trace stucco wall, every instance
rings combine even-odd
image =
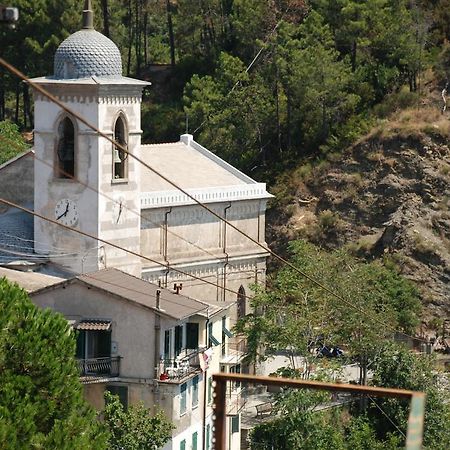
[[[68,319],[106,319],[112,321],[112,341],[116,342],[118,347],[117,355],[122,358],[120,364],[120,376],[132,378],[153,379],[154,375],[155,333],[155,317],[152,311],[123,300],[117,299],[113,296],[77,283],[71,283],[64,289],[51,289],[31,296],[33,302],[42,308],[50,308],[61,313]]]
[[[34,159],[32,151],[29,151],[22,156],[11,162],[11,163],[0,166],[0,197],[11,201],[20,205],[32,205],[34,200]],[[18,189],[18,180],[20,180],[20,189]],[[4,207],[3,203],[0,207],[0,212]]]
[[[137,163],[131,157],[127,159],[128,171],[127,179],[118,181],[113,179],[113,155],[112,144],[75,119],[75,180],[56,177],[55,167],[56,163],[57,127],[65,115],[59,107],[39,95],[35,95],[35,211],[54,219],[55,204],[61,199],[70,199],[76,202],[79,210],[79,219],[74,228],[106,240],[135,252],[139,252],[140,226],[139,214],[130,213],[140,210],[139,198],[140,170]],[[45,86],[54,94],[64,101],[67,106],[104,132],[112,137],[114,124],[120,112],[125,117],[128,133],[128,148],[130,152],[138,154],[140,150],[140,88],[123,86],[118,88],[66,84],[59,86]],[[106,267],[116,267],[139,276],[141,271],[140,259],[106,244],[36,218],[35,223],[35,240],[43,245],[35,247],[38,252],[53,248],[72,255],[66,258],[59,257],[56,261],[76,272],[89,272]],[[123,213],[119,221],[113,203],[122,200]]]

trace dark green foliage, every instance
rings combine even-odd
[[[255,427],[251,435],[252,449],[272,449],[271,445],[278,449],[295,449],[374,450],[399,450],[404,448],[409,408],[409,401],[383,397],[370,400],[366,414],[354,409],[335,409],[331,411],[313,412],[313,408],[327,401],[327,394],[292,390],[278,395],[276,399],[276,408],[282,414],[276,419]],[[436,372],[433,359],[424,355],[418,355],[389,342],[380,346],[378,354],[372,366],[374,373],[372,385],[426,392],[426,404],[423,449],[436,450],[448,449],[450,445],[450,411],[449,394],[439,382],[439,373]]]
[[[301,390],[293,390],[283,394],[282,399],[277,401],[276,406],[281,415],[273,420],[255,427],[252,431],[250,437],[252,450],[269,450],[273,448],[279,450],[301,449],[306,450],[399,450],[403,448],[398,437],[392,434],[387,434],[386,438],[379,439],[368,418],[364,415],[355,417],[349,416],[348,412],[340,408],[323,411],[313,411],[313,409],[329,400],[329,395],[325,393],[317,393]]]
[[[17,155],[26,150],[28,147],[20,133],[17,125],[8,121],[0,122],[0,165]]]
[[[72,450],[105,449],[105,434],[101,432],[93,410],[83,401],[82,388],[74,358],[75,350],[75,338],[66,320],[60,315],[48,310],[40,310],[33,305],[24,291],[1,278],[0,286],[0,448],[21,450],[44,449]]]
[[[290,348],[293,353],[298,353],[308,356],[308,344],[319,340],[324,344],[341,346],[365,364],[376,355],[380,344],[384,339],[393,335],[393,328],[410,333],[417,326],[420,307],[417,290],[412,283],[403,278],[389,265],[384,266],[379,262],[366,263],[358,261],[343,250],[327,252],[303,241],[293,241],[290,245],[292,263],[306,274],[313,274],[314,279],[338,294],[343,300],[337,298],[288,266],[280,270],[272,284],[270,290],[257,292],[254,301],[254,306],[257,311],[264,311],[264,315],[249,315],[237,325],[239,331],[245,333],[249,340],[249,360],[258,360],[262,347],[266,356]]]
[[[373,384],[382,387],[392,387],[425,392],[427,396],[424,433],[424,448],[431,450],[445,450],[450,448],[450,394],[439,379],[440,375],[435,368],[435,362],[431,356],[413,354],[408,350],[391,345],[385,345],[373,364],[374,373]],[[378,403],[389,417],[394,417],[397,424],[405,430],[408,416],[408,402],[392,399],[379,399]],[[392,425],[383,415],[379,415],[376,409],[372,408],[369,413],[378,435],[383,436],[390,432],[396,432]]]
[[[263,174],[267,178],[296,163],[299,157],[340,151],[364,133],[371,122],[372,108],[389,95],[392,100],[378,108],[377,114],[383,116],[416,100],[413,96],[395,94],[405,88],[420,94],[420,75],[433,64],[440,79],[444,80],[449,69],[444,51],[439,63],[437,57],[448,33],[448,0],[422,1],[394,0],[201,0],[121,2],[117,0],[94,2],[96,28],[110,36],[122,51],[124,75],[152,78],[149,64],[176,64],[168,81],[153,84],[153,93],[144,100],[143,130],[145,139],[151,142],[173,140],[186,130],[186,115],[197,140],[238,167],[254,175]],[[63,38],[80,28],[81,3],[73,0],[32,2],[21,0],[16,3],[20,10],[20,21],[15,32],[3,27],[0,32],[4,50],[3,56],[31,76],[51,74],[54,51]],[[26,86],[4,71],[0,83],[0,120],[8,118],[29,129],[32,124],[31,98]]]
[[[117,396],[112,395],[106,391],[105,396],[106,405],[104,411],[104,420],[106,428],[109,432],[108,447],[109,450],[140,450],[155,449],[163,447],[165,443],[169,441],[172,435],[173,425],[168,421],[163,412],[159,411],[152,415],[141,403],[131,406],[125,411]]]

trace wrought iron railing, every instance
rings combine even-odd
[[[78,368],[81,376],[89,376],[108,375],[112,377],[116,377],[119,376],[120,370],[120,357],[118,356],[116,357],[105,357],[85,359],[77,359]]]
[[[200,369],[200,353],[204,351],[204,349],[185,349],[176,358],[170,359],[161,359],[158,371],[158,379],[161,381],[176,381],[186,377],[196,372]]]

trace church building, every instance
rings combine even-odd
[[[265,213],[267,200],[271,197],[264,184],[256,182],[196,142],[191,134],[181,135],[179,142],[147,145],[141,144],[141,107],[142,92],[150,83],[122,76],[122,63],[119,49],[112,41],[93,29],[93,14],[86,2],[82,29],[68,37],[56,50],[53,75],[32,80],[100,131],[127,148],[130,156],[40,93],[35,90],[34,165],[34,212],[85,233],[80,234],[39,218],[34,219],[34,252],[76,274],[92,272],[104,268],[116,268],[166,287],[182,284],[183,294],[218,301],[237,300],[230,291],[241,292],[240,298],[244,298],[250,284],[264,281],[267,252],[162,179],[157,173],[161,173],[196,199],[265,246]],[[244,313],[248,306],[242,303],[240,312]],[[206,285],[199,278],[211,283]]]
[[[34,148],[0,166],[0,197],[35,212],[35,216],[26,211],[0,204],[0,273],[26,288],[37,305],[61,312],[79,333],[77,356],[87,399],[100,410],[105,389],[119,393],[125,403],[143,400],[146,405],[160,405],[176,425],[172,441],[164,448],[182,448],[188,441],[193,449],[201,440],[207,449],[212,439],[212,416],[211,375],[214,371],[239,372],[246,345],[230,332],[238,318],[249,312],[248,298],[251,285],[266,282],[265,215],[267,202],[271,197],[264,183],[258,183],[196,142],[191,134],[182,134],[178,142],[142,144],[141,102],[143,90],[150,87],[150,83],[122,76],[122,63],[119,49],[112,41],[94,29],[91,2],[86,0],[83,13],[83,27],[61,43],[54,56],[54,74],[31,80],[67,107],[67,111],[38,90],[34,88]],[[230,404],[229,439],[239,440],[239,408]],[[209,360],[207,368],[202,362],[206,354]]]

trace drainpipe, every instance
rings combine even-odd
[[[202,431],[203,429],[202,436],[202,450],[206,450],[206,420],[207,398],[207,370],[206,368],[204,372],[203,395],[203,416]],[[208,325],[210,321],[209,316],[209,311],[205,327],[206,335],[206,342],[208,345]],[[208,348],[208,346],[205,347]]]
[[[229,256],[226,250],[227,240],[227,224],[228,223],[224,222],[223,246],[223,252],[225,255],[225,260],[223,270],[223,300],[225,303],[226,297],[226,287],[227,277],[226,279],[227,273],[227,267],[229,264]],[[232,205],[230,201],[228,205],[224,209],[224,216],[225,222],[227,219],[227,215],[228,209],[230,209]]]
[[[168,283],[168,277],[170,270],[169,266],[168,253],[168,216],[172,211],[172,207],[170,207],[165,211],[164,215],[163,230],[163,258],[166,263],[167,263],[167,267],[166,272],[164,277],[165,279],[165,286],[167,289]]]
[[[160,358],[160,341],[161,323],[161,319],[160,314],[156,311],[155,318],[155,327],[154,325],[155,333],[154,359],[155,373],[155,379],[158,379],[158,374]],[[161,290],[157,289],[156,292],[156,308],[159,312],[161,309],[160,300]]]

